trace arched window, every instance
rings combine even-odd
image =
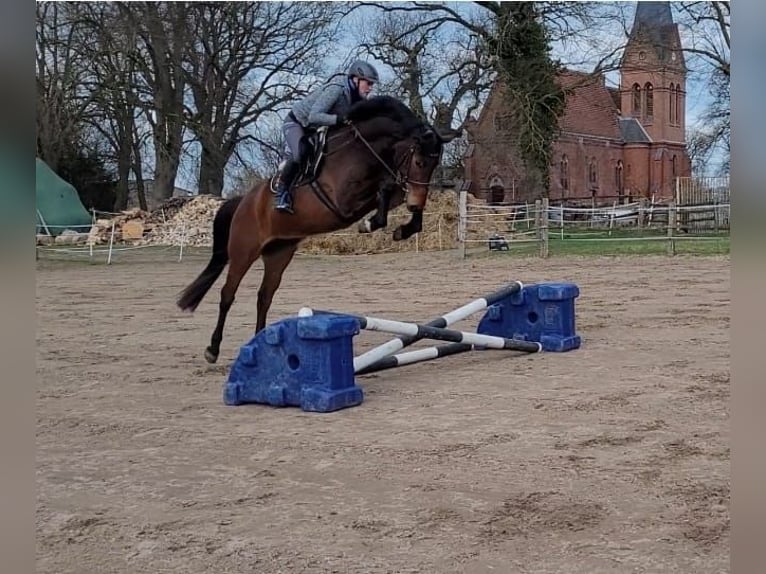
[[[676,155],[672,155],[672,176],[674,177],[678,177],[678,159]]]
[[[588,169],[588,179],[589,187],[593,188],[597,187],[598,183],[598,175],[596,159],[595,157],[592,157],[589,164]]]
[[[620,197],[624,194],[623,164],[623,161],[618,160],[615,167],[615,183],[617,192]]]
[[[648,120],[652,119],[653,115],[653,87],[651,83],[646,83],[644,88],[645,92],[645,116]]]
[[[676,121],[677,125],[681,125],[683,118],[683,108],[682,97],[681,84],[676,84],[675,97]]]
[[[641,109],[641,89],[639,84],[635,83],[632,88],[632,109],[633,115],[640,115]]]
[[[675,84],[670,83],[670,90],[668,90],[668,110],[671,124],[676,124],[676,88]]]
[[[566,154],[564,154],[560,162],[560,185],[563,190],[568,190],[569,188],[568,158]]]

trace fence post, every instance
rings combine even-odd
[[[110,265],[111,263],[113,248],[115,232],[115,222],[113,219],[112,223],[109,244],[107,261],[107,265]]]
[[[458,210],[458,231],[459,253],[460,258],[465,259],[466,255],[466,236],[467,214],[467,191],[462,189],[459,193]]]
[[[539,241],[541,238],[541,229],[542,225],[541,220],[541,200],[535,200],[534,209],[534,226],[535,236]]]
[[[543,258],[547,258],[549,254],[549,200],[547,197],[542,199],[541,204],[542,209],[541,216],[541,244],[540,242],[541,251],[540,256]]]
[[[184,244],[186,240],[186,226],[185,221],[182,225],[180,243],[179,256],[178,261],[181,262],[183,256]]]
[[[677,218],[676,203],[672,200],[669,205],[668,218],[668,255],[675,255],[676,253],[675,242],[673,238],[676,226]]]

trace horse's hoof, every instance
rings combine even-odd
[[[401,241],[403,238],[403,234],[401,226],[394,231],[394,232],[392,237],[394,241]]]
[[[372,229],[371,223],[370,220],[363,220],[359,222],[358,227],[358,232],[362,234],[364,234],[371,233]]]
[[[207,362],[212,364],[216,363],[218,356],[218,355],[213,353],[209,347],[205,351],[204,356]]]

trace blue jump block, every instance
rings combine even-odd
[[[339,315],[320,315],[322,316],[288,318],[274,323],[266,328],[241,347],[239,354],[232,367],[224,389],[224,404],[231,405],[257,403],[275,406],[299,406],[304,411],[329,412],[361,404],[363,400],[363,390],[355,384],[354,375],[352,337],[359,333],[359,323],[351,317]]]
[[[563,352],[579,348],[581,344],[581,337],[576,334],[575,315],[575,300],[579,295],[579,288],[574,283],[545,283],[525,286],[523,290],[508,297],[489,307],[477,328],[477,333],[540,342],[546,352]]]

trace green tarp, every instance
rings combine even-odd
[[[36,157],[36,198],[37,220],[37,234],[45,234],[58,235],[67,228],[87,234],[93,219],[83,205],[76,190],[73,186],[62,179],[42,160]]]

